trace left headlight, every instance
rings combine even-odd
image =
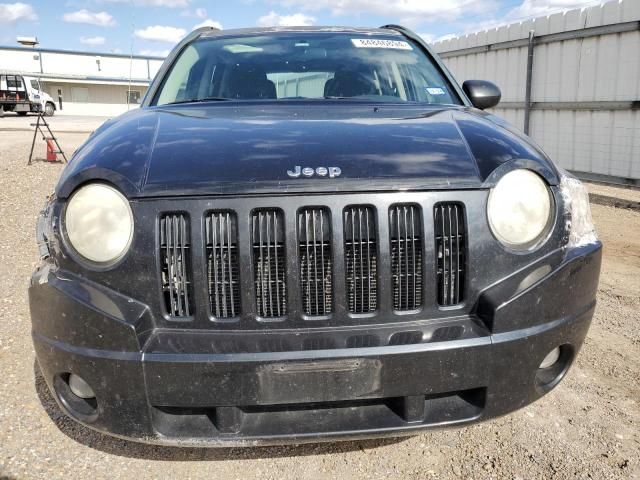
[[[506,246],[518,250],[527,250],[537,245],[547,231],[552,217],[552,196],[546,182],[538,175],[532,171],[524,169],[518,169],[505,174],[491,191],[489,196],[487,208],[488,220],[492,231],[498,240]]]
[[[127,251],[132,241],[134,226],[132,212],[128,201],[119,191],[107,185],[96,183],[82,187],[72,195],[66,207],[64,220],[67,237],[72,246],[80,255],[93,262],[100,263],[111,263],[122,257]]]

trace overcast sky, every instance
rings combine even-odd
[[[188,32],[198,26],[211,25],[221,28],[284,25],[327,25],[378,26],[389,23],[400,23],[422,34],[429,42],[457,34],[463,34],[569,9],[603,3],[605,0],[241,0],[219,1],[181,0],[70,0],[64,1],[36,0],[13,3],[0,3],[0,45],[16,45],[15,36],[38,36],[41,48],[50,48],[151,55],[164,55]]]

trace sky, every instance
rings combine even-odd
[[[430,42],[575,8],[600,4],[606,0],[233,0],[219,1],[183,0],[39,0],[5,3],[0,0],[0,45],[16,46],[16,36],[36,36],[43,48],[158,56],[164,56],[184,35],[198,26],[209,25],[224,29],[257,26],[343,25],[375,27],[391,23],[402,24],[419,33]]]

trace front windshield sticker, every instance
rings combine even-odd
[[[412,46],[408,42],[404,41],[387,40],[379,39],[351,39],[354,46],[358,48],[375,48],[390,49],[409,50],[413,50]]]
[[[431,95],[444,95],[446,94],[445,90],[441,87],[426,87],[426,91]]]

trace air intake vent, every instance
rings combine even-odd
[[[459,304],[463,299],[464,291],[466,256],[466,239],[464,209],[462,205],[457,203],[439,203],[434,208],[434,226],[436,241],[438,298],[439,306],[449,306]]]
[[[332,310],[332,271],[331,228],[329,215],[326,209],[314,208],[306,208],[298,212],[298,231],[302,304],[304,313],[309,316],[324,316],[330,314]]]
[[[160,224],[160,250],[162,289],[167,312],[173,317],[188,317],[193,313],[191,308],[192,296],[190,255],[190,237],[188,217],[184,214],[166,214],[161,217]]]
[[[210,309],[215,318],[232,318],[240,315],[239,269],[237,235],[237,220],[234,213],[226,211],[227,212],[210,212],[206,218],[206,245]]]
[[[389,209],[389,223],[391,247],[391,259],[394,309],[399,311],[418,310],[422,305],[422,290],[423,286],[421,208],[415,205],[395,205]]]
[[[264,318],[286,316],[287,305],[286,300],[286,280],[284,230],[283,214],[281,210],[271,209],[255,210],[252,215],[252,233],[254,277],[256,297],[256,311],[258,316]]]
[[[377,307],[377,242],[375,217],[373,208],[368,206],[353,206],[345,208],[344,215],[344,246],[346,270],[346,282],[349,312],[358,314],[374,312]]]

